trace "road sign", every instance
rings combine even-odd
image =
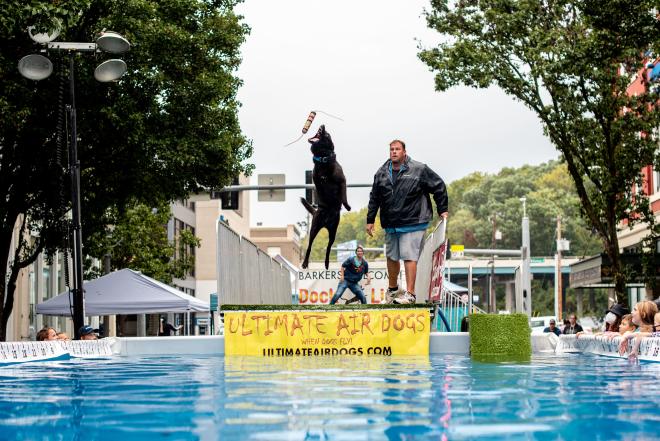
[[[450,246],[451,256],[454,258],[460,258],[464,257],[464,249],[465,249],[464,245],[457,244],[453,244]]]
[[[285,189],[279,189],[277,190],[258,190],[258,201],[263,202],[280,202],[285,201]],[[258,185],[285,185],[285,174],[258,174]]]

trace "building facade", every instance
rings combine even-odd
[[[648,59],[643,69],[638,72],[634,80],[627,89],[628,94],[634,96],[647,93],[654,93],[658,94],[660,100],[660,58]],[[660,165],[649,164],[642,169],[643,184],[640,188],[634,187],[633,194],[643,193],[649,197],[650,206],[653,212],[657,222],[660,222]],[[641,224],[637,224],[633,228],[629,228],[622,224],[618,235],[620,248],[625,252],[634,252],[640,249],[643,238],[647,236],[648,232],[648,226]],[[656,131],[648,136],[654,136],[658,142],[658,149],[660,152],[660,126]],[[660,240],[656,245],[656,252],[660,253]]]
[[[175,243],[182,231],[188,230],[201,240],[200,247],[182,251],[195,255],[194,269],[184,278],[173,280],[172,285],[183,292],[209,303],[211,294],[217,292],[217,222],[222,219],[235,231],[272,256],[280,255],[295,268],[301,263],[301,242],[299,229],[294,225],[268,228],[264,227],[250,228],[250,191],[243,191],[229,198],[221,193],[208,193],[192,195],[187,200],[174,202],[171,206],[172,216],[167,225],[168,239]],[[70,318],[36,315],[36,305],[66,290],[63,254],[57,253],[51,261],[41,254],[32,265],[22,270],[18,280],[13,311],[8,326],[7,340],[11,341],[34,340],[37,331],[47,325],[73,336],[73,325]],[[136,316],[122,316],[119,321],[122,335],[156,335],[159,325],[159,314]],[[189,323],[183,314],[168,314],[168,322],[174,325],[188,325],[190,333],[208,333],[208,313],[191,314]],[[87,317],[86,322],[97,328],[102,325],[103,320],[98,317]],[[242,176],[233,183],[246,186],[249,182],[247,177]],[[68,273],[73,277],[70,257]],[[176,246],[176,253],[183,252]]]
[[[289,224],[285,227],[255,227],[251,228],[248,236],[252,242],[272,257],[279,255],[283,256],[286,260],[298,268],[302,261],[301,234],[296,225]]]
[[[638,72],[634,80],[627,89],[628,94],[634,96],[647,93],[654,93],[660,97],[660,57],[650,57],[645,62],[645,67]],[[632,190],[633,195],[642,193],[649,197],[649,204],[654,215],[656,223],[660,223],[660,165],[649,164],[642,169],[643,182],[640,189],[637,185]],[[625,225],[620,225],[618,236],[620,249],[626,254],[633,255],[641,250],[644,238],[649,234],[648,225],[641,223],[630,228]],[[644,299],[658,297],[658,293],[652,292],[650,287],[640,283],[631,283],[629,289],[629,295],[631,304]],[[660,126],[652,134],[641,134],[641,136],[653,136],[658,144],[658,152],[660,152]],[[660,239],[655,243],[655,252],[660,254]]]

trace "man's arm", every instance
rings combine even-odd
[[[375,221],[378,210],[380,205],[377,190],[377,179],[378,171],[374,176],[374,180],[373,182],[368,205],[366,231],[369,236],[373,236],[374,226]]]
[[[365,260],[365,269],[367,278],[366,285],[369,285],[371,282],[371,276],[369,272],[369,267],[367,262]]]
[[[448,215],[448,196],[446,186],[443,180],[429,167],[425,164],[425,169],[423,175],[423,184],[426,192],[432,194],[436,204],[438,214],[446,219]]]
[[[342,267],[344,266],[340,267],[339,274],[340,278],[340,282],[344,280],[344,267]]]

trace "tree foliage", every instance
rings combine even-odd
[[[114,214],[115,224],[106,226],[105,231],[99,231],[89,236],[87,251],[90,256],[109,256],[112,270],[127,268],[139,271],[148,276],[169,284],[174,277],[182,279],[194,269],[195,261],[194,249],[200,247],[201,241],[189,230],[177,231],[175,237],[169,238],[167,226],[172,214],[169,204],[163,202],[156,209],[142,204],[134,204],[122,212]],[[89,277],[100,276],[98,268],[87,266]]]
[[[128,73],[117,83],[97,83],[93,76],[94,68],[107,56],[84,54],[75,57],[78,154],[81,164],[83,241],[116,221],[128,205],[138,202],[157,207],[161,202],[186,197],[190,192],[227,185],[235,175],[252,169],[244,162],[251,154],[251,145],[242,134],[238,122],[236,92],[241,83],[234,74],[240,62],[240,47],[249,29],[234,12],[235,0],[108,0],[57,2],[32,0],[28,2],[4,1],[0,20],[0,115],[0,187],[5,197],[0,203],[0,340],[5,338],[6,324],[13,308],[13,298],[18,271],[32,262],[40,251],[61,248],[69,227],[62,217],[70,209],[68,179],[65,173],[67,136],[71,132],[62,111],[68,102],[67,54],[49,51],[55,72],[48,79],[36,82],[23,78],[16,69],[18,59],[37,50],[25,29],[33,22],[41,31],[53,27],[53,17],[62,29],[58,41],[91,42],[104,28],[119,32],[131,42],[131,51],[120,56],[128,65]],[[20,226],[16,252],[10,255],[10,246],[15,225]]]
[[[506,168],[494,175],[474,172],[448,185],[450,215],[447,232],[450,243],[462,244],[467,248],[491,248],[493,231],[492,218],[496,218],[496,227],[502,234],[502,239],[495,242],[496,249],[519,249],[521,245],[522,196],[526,197],[527,214],[530,219],[530,229],[531,251],[533,256],[552,256],[556,251],[556,217],[562,216],[562,237],[571,241],[571,255],[586,256],[599,253],[602,248],[600,240],[592,234],[580,215],[579,200],[565,164],[555,161],[535,166],[526,166],[519,168]],[[366,208],[359,211],[344,213],[338,230],[336,243],[357,239],[360,244],[369,247],[382,247],[384,242],[384,231],[377,226],[373,239],[367,236],[365,230]],[[328,235],[323,229],[313,244],[312,260],[323,260]],[[429,231],[433,230],[438,221],[437,213],[429,227]]]
[[[571,241],[571,254],[579,256],[593,255],[601,251],[600,241],[591,234],[579,212],[579,200],[564,164],[553,161],[537,166],[525,166],[517,169],[505,168],[495,175],[474,173],[451,183],[448,187],[451,215],[448,231],[449,240],[455,244],[463,244],[468,248],[484,248],[519,249],[521,245],[521,224],[523,209],[520,198],[525,197],[530,226],[531,254],[537,256],[552,256],[556,251],[556,220],[559,215],[562,220],[562,237]],[[495,219],[495,228],[502,233],[502,238],[493,242],[493,219]]]
[[[439,46],[422,50],[419,57],[436,73],[435,82],[436,90],[443,91],[460,84],[480,88],[495,85],[535,112],[542,124],[546,134],[561,153],[580,199],[581,209],[594,233],[600,237],[605,251],[612,262],[615,287],[621,302],[626,300],[626,274],[621,260],[617,233],[623,220],[630,226],[640,221],[648,224],[653,240],[658,233],[646,196],[632,194],[633,187],[642,183],[641,168],[650,164],[660,165],[656,141],[650,135],[660,122],[660,110],[654,105],[659,97],[649,93],[627,94],[627,87],[644,66],[646,50],[657,54],[660,44],[660,23],[657,18],[657,1],[597,0],[462,0],[458,1],[432,0],[427,15],[428,26],[442,35]]]

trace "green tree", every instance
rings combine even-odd
[[[525,166],[517,169],[507,168],[494,175],[488,175],[477,173],[453,182],[448,186],[451,217],[448,227],[448,237],[452,243],[463,244],[468,248],[490,248],[492,244],[493,227],[492,220],[495,216],[496,227],[502,234],[502,239],[496,242],[496,248],[517,249],[521,247],[521,230],[522,208],[520,197],[525,196],[527,200],[527,210],[530,221],[530,227],[532,254],[538,256],[551,256],[555,253],[556,217],[561,215],[563,222],[563,236],[571,241],[572,254],[584,256],[600,253],[601,243],[591,235],[579,213],[579,200],[565,165],[552,161],[538,166]]]
[[[601,249],[601,242],[591,234],[579,212],[579,200],[565,164],[551,161],[537,166],[526,166],[519,168],[506,168],[493,175],[476,172],[448,184],[450,218],[447,233],[451,244],[462,244],[467,248],[491,248],[493,228],[491,220],[495,213],[497,229],[502,233],[502,240],[496,241],[496,247],[504,249],[519,249],[521,245],[521,230],[522,206],[519,197],[527,196],[527,209],[530,222],[532,253],[537,256],[550,256],[555,253],[556,217],[562,216],[563,236],[571,241],[571,254],[583,256],[599,253]],[[336,243],[357,239],[360,244],[369,247],[382,247],[384,240],[384,231],[378,227],[373,238],[367,236],[365,230],[366,207],[361,210],[343,214],[337,233]],[[327,241],[327,232],[323,229],[313,244],[312,260],[323,260]],[[437,215],[428,228],[429,233],[434,229],[438,221]],[[378,255],[367,253],[369,259]]]
[[[110,257],[111,270],[129,268],[166,283],[170,283],[173,278],[184,278],[195,267],[194,249],[199,247],[201,242],[190,230],[178,231],[172,242],[168,237],[167,225],[171,215],[170,205],[163,203],[155,209],[142,204],[134,204],[122,212],[114,215],[114,223],[106,227],[105,231],[99,231],[89,236],[87,251],[88,255],[100,258]],[[87,265],[89,277],[99,276],[99,270]]]
[[[41,30],[47,30],[57,18],[61,28],[60,41],[91,41],[104,29],[111,29],[124,35],[132,44],[131,50],[122,56],[130,69],[121,80],[111,84],[95,82],[92,73],[100,60],[93,56],[80,56],[75,59],[78,126],[82,197],[83,233],[89,235],[102,231],[125,206],[139,202],[150,206],[185,197],[192,192],[226,185],[239,173],[252,170],[244,161],[251,155],[251,145],[242,134],[238,122],[236,92],[241,83],[234,74],[240,62],[240,47],[249,29],[234,12],[235,0],[108,0],[57,2],[33,0],[29,2],[4,1],[0,23],[0,115],[0,189],[5,196],[0,203],[0,341],[5,339],[7,322],[12,311],[18,272],[32,262],[42,250],[49,252],[63,247],[68,228],[63,215],[69,210],[67,177],[62,166],[67,133],[63,115],[67,86],[66,56],[53,52],[48,54],[55,66],[55,73],[46,80],[35,82],[22,78],[16,68],[18,59],[36,50],[25,28],[34,23]],[[18,246],[10,256],[12,239]]]
[[[442,34],[441,43],[436,47],[421,50],[420,57],[435,73],[435,90],[444,91],[459,84],[481,88],[496,85],[536,113],[547,135],[563,156],[579,197],[582,211],[594,233],[602,239],[604,249],[612,263],[615,288],[620,302],[628,302],[625,287],[627,275],[621,260],[617,232],[623,220],[630,226],[641,221],[649,225],[650,235],[654,241],[659,233],[645,196],[632,194],[633,186],[642,184],[641,167],[654,163],[660,165],[656,140],[639,134],[651,134],[660,122],[660,109],[655,105],[658,97],[648,93],[630,95],[625,92],[645,61],[643,53],[648,50],[658,53],[660,42],[660,23],[657,18],[657,0],[628,1],[624,0],[464,0],[458,1],[432,0],[427,16],[428,26]]]

